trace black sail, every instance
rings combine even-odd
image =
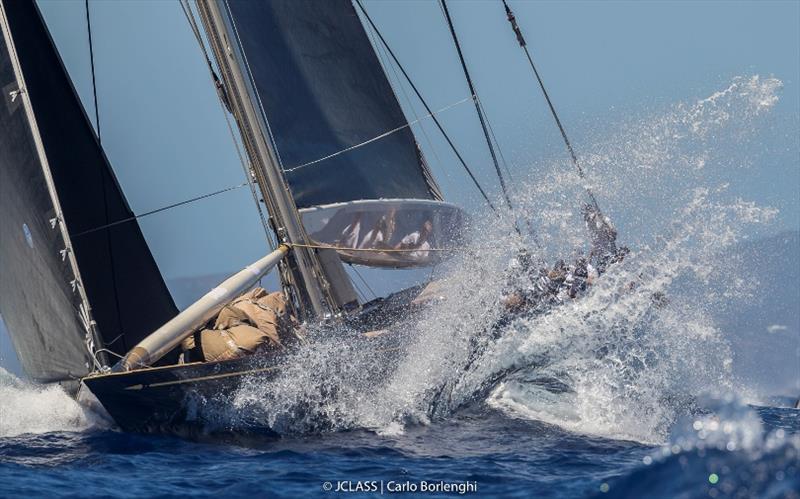
[[[86,331],[79,317],[80,296],[71,283],[75,278],[68,259],[60,252],[67,246],[58,228],[50,224],[56,213],[46,178],[47,168],[71,238],[73,252],[91,311],[105,347],[120,355],[178,312],[136,221],[104,227],[133,216],[122,193],[33,0],[0,0],[17,58],[37,127],[33,127],[19,96],[14,97],[19,85],[10,59],[15,56],[3,38],[0,53],[0,86],[4,90],[0,106],[0,310],[25,370],[34,379],[45,382],[69,380],[87,373],[91,360],[85,345]],[[38,135],[48,165],[41,164],[35,141]]]
[[[296,203],[300,208],[365,199],[397,198],[440,199],[439,190],[427,168],[410,129],[406,128],[364,146],[312,165],[298,167],[364,142],[408,123],[350,0],[273,0],[269,1],[227,0],[225,4],[233,23],[261,105],[271,129],[275,145]]]

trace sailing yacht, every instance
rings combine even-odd
[[[301,322],[362,323],[374,328],[417,295],[419,288],[371,303],[360,302],[342,262],[389,268],[429,266],[443,255],[437,250],[454,242],[466,217],[460,208],[444,201],[352,3],[348,0],[259,2],[200,0],[197,4],[200,22],[192,25],[201,43],[200,23],[210,46],[220,97],[236,123],[247,155],[249,172],[274,232],[274,251],[222,283],[179,314],[133,214],[93,130],[34,1],[0,1],[0,83],[5,101],[0,113],[0,235],[2,288],[0,308],[25,372],[37,382],[62,384],[69,392],[94,397],[122,429],[163,432],[202,426],[186,417],[186,397],[229,391],[245,376],[268,376],[280,368],[280,353],[216,362],[179,363],[180,343],[217,315],[222,307],[257,284],[272,268],[279,272],[286,301]],[[399,243],[413,239],[417,243],[410,251],[394,250]]]
[[[461,208],[444,200],[351,0],[196,0],[196,12],[182,0],[181,6],[203,52],[220,100],[236,125],[246,156],[246,169],[258,206],[266,209],[273,251],[234,275],[179,313],[159,270],[33,0],[0,0],[0,85],[3,95],[0,119],[0,310],[25,372],[38,383],[59,383],[69,392],[104,409],[124,430],[189,434],[204,431],[206,420],[196,412],[197,401],[222,400],[246,379],[266,379],[280,372],[286,349],[214,361],[183,357],[181,345],[216,318],[222,309],[253,288],[273,269],[280,275],[281,295],[292,315],[304,324],[345,325],[342,340],[375,352],[390,370],[397,340],[393,334],[362,334],[384,328],[407,312],[422,290],[420,285],[371,302],[360,301],[343,265],[349,263],[385,268],[425,267],[439,262],[460,240],[467,217]],[[447,9],[442,3],[483,126],[483,118]],[[506,5],[521,46],[523,40]]]

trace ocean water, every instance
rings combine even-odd
[[[514,213],[476,219],[467,248],[434,272],[441,285],[440,298],[423,312],[400,319],[394,333],[403,335],[403,347],[391,372],[367,352],[342,344],[335,331],[318,331],[314,340],[295,351],[280,375],[268,381],[247,379],[224,407],[208,403],[209,437],[198,441],[123,433],[55,388],[36,387],[0,370],[0,496],[326,496],[346,494],[377,495],[525,497],[799,497],[800,414],[790,399],[768,399],[734,369],[737,347],[716,316],[728,304],[757,297],[760,283],[739,279],[735,261],[720,257],[749,235],[768,228],[777,211],[730,194],[725,177],[748,163],[739,152],[779,100],[779,79],[741,76],[707,97],[683,102],[620,125],[615,133],[589,148],[586,183],[573,174],[568,163],[535,165],[536,178],[518,180]],[[585,296],[542,315],[505,319],[500,299],[507,286],[530,286],[529,278],[515,271],[514,256],[521,245],[545,262],[573,256],[586,240],[576,203],[588,182],[622,228],[620,242],[633,250],[623,263],[612,267]],[[253,426],[270,428],[277,436],[259,438],[234,436]],[[511,226],[522,219],[537,229],[535,235],[517,236]],[[787,386],[799,388],[800,372]]]
[[[19,385],[12,389],[5,383],[2,394],[21,397],[17,400],[41,411],[36,426],[50,431],[0,436],[0,494],[4,497],[119,497],[238,496],[290,497],[343,495],[380,496],[368,487],[383,487],[383,495],[430,497],[454,496],[497,497],[797,497],[800,486],[800,412],[793,409],[751,407],[732,400],[720,404],[715,414],[683,420],[666,443],[656,444],[583,435],[540,421],[515,417],[482,404],[475,404],[440,422],[412,427],[401,433],[380,435],[364,429],[296,435],[250,441],[199,443],[170,437],[128,434],[99,426],[83,415],[66,396]],[[454,493],[421,493],[422,484],[450,483]],[[325,491],[326,483],[352,492]]]

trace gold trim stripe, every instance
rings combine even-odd
[[[240,371],[222,374],[206,376],[170,381],[145,384],[138,384],[129,386],[124,388],[126,390],[141,390],[147,388],[154,388],[189,383],[212,380],[258,373],[265,372],[277,369],[276,367],[266,367],[268,368],[263,368],[245,371]]]

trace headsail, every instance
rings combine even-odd
[[[33,0],[0,1],[3,35],[0,47],[0,88],[4,89],[0,117],[0,309],[26,372],[34,379],[47,382],[73,379],[91,370],[84,323],[93,318],[100,336],[95,342],[121,355],[178,312],[136,221],[106,227],[132,215]]]

